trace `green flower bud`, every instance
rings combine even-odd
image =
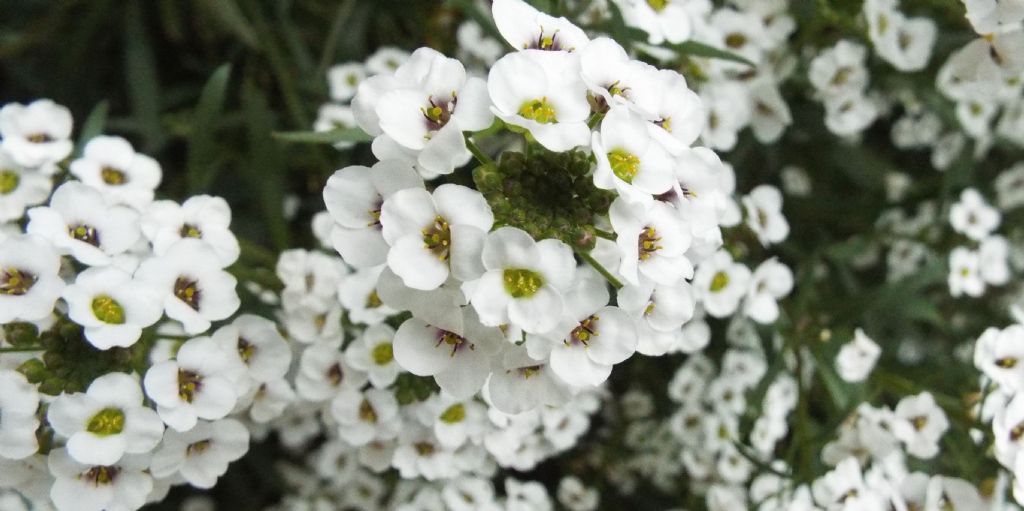
[[[45,366],[42,361],[36,358],[33,358],[22,363],[17,369],[17,371],[24,375],[29,382],[35,384],[39,383],[45,379],[48,373]]]
[[[14,347],[29,346],[37,343],[39,331],[37,327],[33,324],[25,322],[14,322],[3,326],[5,338]]]

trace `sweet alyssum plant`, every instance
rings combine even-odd
[[[273,277],[236,265],[246,248],[231,231],[231,208],[223,198],[197,194],[181,203],[157,198],[162,166],[120,137],[89,134],[77,138],[69,110],[46,99],[0,109],[0,499],[13,509],[124,510],[163,500],[174,485],[210,489],[255,442],[277,445],[282,456],[264,469],[284,486],[278,509],[599,509],[631,504],[655,508],[793,510],[1013,509],[1022,500],[1024,325],[1020,285],[1024,167],[988,168],[1019,156],[1024,122],[1024,5],[974,0],[944,7],[870,0],[848,12],[821,2],[812,17],[780,1],[553,1],[567,17],[554,17],[521,0],[494,0],[488,6],[464,1],[455,59],[433,48],[383,48],[365,61],[338,65],[327,72],[331,93],[311,133],[288,134],[291,139],[332,143],[346,164],[327,180],[312,228],[320,246],[271,254]],[[871,209],[850,194],[836,167],[883,198]],[[851,232],[841,219],[866,217],[873,232]],[[374,160],[355,163],[350,148],[368,142]],[[962,35],[958,46],[936,45],[945,26]],[[781,165],[778,147],[795,147]]]

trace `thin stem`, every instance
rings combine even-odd
[[[577,254],[585,261],[589,264],[596,270],[618,290],[625,286],[617,279],[595,259],[587,252],[577,251]]]
[[[605,239],[615,241],[617,237],[615,233],[595,228],[594,231],[597,236]]]
[[[496,167],[495,162],[480,149],[470,137],[466,137],[465,141],[467,147],[480,164],[487,166]]]
[[[0,348],[0,353],[10,353],[25,352],[46,351],[43,347],[36,345],[37,346],[19,347]]]
[[[603,119],[605,115],[604,113],[594,113],[587,121],[588,127],[593,130]]]

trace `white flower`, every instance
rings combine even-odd
[[[351,99],[356,93],[358,86],[367,76],[367,71],[363,64],[359,63],[347,63],[333,66],[327,71],[327,78],[329,89],[329,93],[331,100],[338,102],[345,102]]]
[[[4,151],[0,149],[0,223],[18,220],[24,216],[27,207],[43,203],[50,195],[53,185],[50,177],[40,172],[20,166]]]
[[[141,230],[152,244],[155,255],[165,255],[179,240],[191,238],[201,239],[213,249],[221,268],[231,265],[238,259],[240,249],[236,238],[229,228],[231,221],[231,209],[223,198],[204,195],[197,195],[190,198],[180,205],[172,201],[157,201],[149,205],[140,220]]]
[[[0,438],[0,459],[23,459],[35,453],[38,449],[36,431],[39,425],[39,421],[36,415],[40,400],[36,387],[28,383],[22,374],[12,370],[0,369]]]
[[[66,448],[68,453],[75,461],[87,465],[111,466],[118,462],[126,454],[144,454],[154,449],[163,437],[164,426],[156,412],[144,406],[143,393],[136,378],[123,373],[110,373],[93,380],[85,393],[63,394],[51,403],[47,415],[50,424],[58,434],[67,438]]]
[[[557,494],[558,501],[571,511],[593,511],[597,509],[599,504],[599,494],[597,489],[585,486],[581,480],[574,476],[567,476],[562,478],[558,485]]]
[[[1017,208],[1024,205],[1024,163],[1019,163],[1001,172],[995,180],[995,186],[997,197],[997,203],[1002,210],[1006,211]]]
[[[431,426],[439,442],[446,447],[456,449],[468,443],[479,444],[488,425],[487,406],[471,398],[463,400],[457,400],[445,393],[441,393],[434,396],[423,405],[421,421],[426,425]]]
[[[681,43],[689,39],[693,30],[690,14],[687,10],[687,0],[657,0],[653,1],[639,0],[615,0],[622,10],[622,17],[628,25],[641,29],[648,34],[647,42],[653,45],[659,45],[665,42],[674,43]]]
[[[232,365],[239,367],[246,376],[255,382],[264,383],[277,381],[284,377],[290,366],[292,358],[291,349],[279,331],[275,323],[264,318],[250,314],[237,317],[233,322],[218,329],[211,336],[212,340],[235,361]]]
[[[865,2],[864,12],[869,22],[869,35],[877,54],[900,71],[909,72],[921,70],[926,66],[937,36],[937,29],[934,21],[926,17],[908,18],[896,10],[887,2]]]
[[[343,390],[360,388],[367,380],[366,374],[349,366],[340,350],[336,347],[328,344],[317,343],[311,345],[304,350],[300,359],[298,373],[295,379],[296,390],[299,396],[310,401],[325,401]]]
[[[382,265],[375,267],[358,269],[343,279],[338,294],[341,305],[346,309],[350,322],[371,325],[379,324],[397,312],[383,302],[377,290],[378,279],[386,266]]]
[[[138,210],[142,209],[152,201],[156,187],[160,184],[162,173],[160,165],[152,157],[136,152],[128,141],[120,137],[106,136],[98,136],[91,139],[85,146],[82,157],[71,162],[69,169],[70,173],[86,184],[102,192],[108,202],[128,205]]]
[[[412,188],[395,192],[386,199],[381,208],[380,219],[383,237],[391,247],[387,257],[388,266],[409,288],[429,291],[437,288],[451,276],[461,281],[470,281],[480,276],[484,270],[480,256],[487,233],[493,225],[494,217],[486,200],[481,193],[461,185],[443,184],[430,193],[421,188]]]
[[[784,264],[780,263],[774,258],[770,258],[759,265],[755,270],[751,279],[744,304],[744,311],[747,316],[761,324],[771,324],[779,317],[779,309],[777,301],[789,294],[793,287],[794,282],[792,271]]]
[[[831,471],[813,482],[812,489],[815,500],[828,511],[881,511],[885,508],[881,496],[872,488],[868,487],[865,483],[861,469],[856,458],[848,457],[841,462]]]
[[[524,231],[511,227],[502,227],[489,234],[482,253],[482,259],[486,271],[477,283],[470,300],[484,325],[493,326],[511,323],[529,333],[543,333],[554,327],[561,317],[564,305],[562,295],[572,283],[576,265],[570,248],[560,240],[548,239],[536,242]]]
[[[36,207],[28,211],[29,223],[25,231],[47,239],[64,254],[70,254],[79,261],[90,266],[110,264],[112,256],[119,255],[134,246],[140,237],[137,212],[125,206],[108,206],[100,192],[79,182],[69,181],[55,190],[48,207]]]
[[[50,494],[53,503],[59,511],[96,511],[111,510],[132,511],[142,507],[153,488],[153,479],[146,471],[149,456],[139,455],[129,455],[116,464],[101,466],[80,463],[74,460],[65,449],[55,449],[48,456],[48,468],[55,478]]]
[[[456,32],[456,38],[459,49],[472,59],[476,59],[489,68],[505,51],[505,47],[498,41],[485,34],[483,28],[477,23],[472,20],[466,20],[460,24]]]
[[[281,295],[283,305],[286,310],[293,310],[303,308],[318,312],[323,312],[337,306],[337,292],[344,276],[348,273],[348,269],[341,259],[316,250],[288,249],[281,253],[276,265],[276,274],[284,285]]]
[[[447,174],[467,162],[470,157],[462,133],[482,130],[492,124],[493,116],[488,109],[489,103],[485,81],[479,78],[468,77],[461,62],[443,55],[429,48],[420,48],[414,52],[409,62],[397,74],[402,79],[412,79],[402,85],[380,95],[374,107],[381,132],[405,148],[418,152],[417,160],[419,165],[434,175]]]
[[[386,388],[393,384],[401,368],[395,362],[393,343],[395,332],[391,327],[385,324],[379,324],[368,327],[356,341],[349,345],[345,351],[346,360],[352,367],[360,371],[366,372],[370,383],[377,388]]]
[[[262,383],[253,391],[252,402],[249,412],[249,417],[256,423],[263,424],[277,419],[296,398],[296,394],[286,378],[281,378],[270,382]]]
[[[154,476],[162,478],[177,474],[192,485],[202,489],[212,488],[219,477],[225,473],[230,463],[240,458],[249,450],[249,432],[242,423],[232,419],[224,419],[213,422],[200,422],[193,429],[181,433],[169,431],[160,448],[154,453],[150,469]]]
[[[757,65],[764,59],[764,52],[770,41],[766,28],[762,20],[756,13],[748,11],[740,11],[730,8],[716,9],[709,19],[710,29],[707,34],[715,38],[715,46],[724,48],[726,50],[744,57]],[[722,61],[714,64],[723,69],[737,69],[746,70],[746,66],[734,62]]]
[[[721,249],[698,266],[694,276],[693,283],[694,289],[706,311],[713,317],[725,317],[733,313],[738,308],[740,300],[746,295],[751,274],[750,269],[740,263],[733,262],[732,255]]]
[[[704,106],[705,120],[702,131],[699,131],[702,142],[712,149],[731,150],[735,145],[738,139],[738,133],[749,123],[751,115],[750,102],[745,88],[737,82],[723,80],[703,89],[700,98]]]
[[[750,125],[753,132],[758,141],[764,144],[770,144],[778,141],[786,127],[793,123],[793,119],[789,107],[782,96],[777,83],[768,76],[754,80],[749,86],[750,109]]]
[[[693,289],[687,281],[681,280],[671,285],[657,284],[649,279],[642,279],[639,286],[627,285],[618,292],[617,299],[618,305],[636,320],[639,340],[637,351],[648,356],[659,356],[674,350],[679,350],[689,353],[702,349],[710,338],[710,332],[705,336],[691,336],[690,327],[701,322],[687,323],[694,317],[696,300]],[[680,330],[686,324],[687,329]]]
[[[1024,71],[1024,55],[1020,50],[1024,45],[1024,30],[1016,29],[998,32],[974,40],[952,54],[939,71],[937,82],[938,90],[956,101],[997,96],[1004,84],[1005,79],[1017,77]]]
[[[74,148],[70,139],[73,121],[70,111],[66,107],[59,105],[48,99],[41,99],[26,105],[15,103],[9,103],[0,108],[0,145],[19,165],[32,168],[39,168],[46,173],[52,173],[55,164],[69,156]]]
[[[223,418],[232,411],[238,398],[235,389],[236,383],[231,376],[232,363],[227,354],[210,337],[198,337],[185,342],[178,351],[176,360],[157,363],[146,372],[144,382],[145,392],[156,404],[160,418],[175,431],[187,431],[195,427],[198,419],[214,420]]]
[[[327,306],[325,311],[310,307],[303,307],[285,308],[281,323],[291,339],[304,344],[322,344],[334,346],[340,346],[344,338],[344,331],[342,323],[343,310],[340,304],[335,303]]]
[[[26,321],[42,320],[50,315],[65,286],[64,282],[60,277],[61,258],[50,244],[34,236],[16,235],[0,242],[0,323],[7,323],[19,320]]]
[[[978,252],[962,247],[954,247],[950,253],[949,260],[950,272],[947,280],[951,296],[958,297],[964,295],[978,297],[984,294],[985,288],[985,282],[981,274],[981,261]]]
[[[240,300],[235,289],[237,282],[236,278],[224,271],[215,251],[203,241],[187,238],[179,241],[170,247],[164,255],[144,260],[135,274],[135,278],[159,290],[167,316],[181,322],[187,333],[198,334],[209,329],[212,321],[227,319],[240,307]]]
[[[893,432],[898,439],[906,444],[907,453],[923,459],[930,459],[939,453],[939,442],[942,436],[949,428],[949,423],[944,412],[936,403],[932,395],[928,392],[923,392],[918,395],[903,397],[894,410],[898,425]]]
[[[75,283],[66,287],[62,295],[68,305],[68,314],[71,319],[85,328],[85,337],[95,347],[104,350],[114,347],[130,347],[138,341],[143,329],[156,323],[163,315],[163,297],[158,289],[147,283],[132,279],[127,272],[113,266],[91,268],[84,271],[76,277]]]
[[[417,318],[406,320],[395,333],[393,351],[396,362],[404,369],[419,376],[433,376],[440,387],[455,399],[464,399],[473,395],[482,387],[491,371],[491,357],[502,345],[504,337],[499,329],[482,325],[471,308],[463,307],[463,330],[452,331],[433,326]]]
[[[671,154],[678,155],[686,151],[698,137],[704,127],[703,119],[705,110],[700,97],[689,88],[684,77],[676,71],[659,69],[634,61],[631,71],[635,76],[632,90],[629,95],[633,102],[634,109],[642,114],[648,122],[647,130],[651,137],[659,143]]]
[[[826,99],[843,96],[853,93],[861,93],[868,85],[868,72],[865,66],[867,51],[862,45],[845,40],[840,40],[836,45],[821,52],[811,61],[809,69],[809,78],[811,83]]]
[[[492,14],[499,32],[512,47],[518,49],[529,49],[570,52],[583,49],[589,41],[585,33],[579,28],[563,17],[555,18],[539,11],[522,0],[494,0],[492,7]]]
[[[976,342],[974,357],[974,365],[999,386],[1015,392],[1024,389],[1024,325],[1016,324],[1001,330],[993,327],[986,329]]]
[[[836,368],[840,377],[847,382],[860,382],[865,380],[874,368],[882,349],[859,328],[855,332],[853,340],[843,345],[838,352],[836,359]]]
[[[968,188],[961,193],[960,200],[951,206],[949,217],[950,223],[955,231],[964,234],[971,239],[977,241],[983,240],[999,226],[1001,219],[1001,215],[998,210],[990,206],[984,199],[978,191],[972,188]]]
[[[618,269],[620,275],[630,284],[639,285],[642,277],[666,285],[673,285],[683,278],[692,278],[693,266],[685,254],[690,246],[690,236],[682,217],[676,209],[664,202],[654,201],[646,211],[641,206],[629,204],[620,198],[613,202],[609,211],[610,221],[617,236],[616,242],[622,254],[622,259]]]
[[[673,161],[663,146],[652,139],[647,130],[647,122],[639,115],[623,107],[613,107],[602,120],[600,132],[593,135],[592,147],[597,160],[597,167],[594,172],[594,185],[602,189],[615,189],[621,197],[631,203],[651,203],[651,196],[667,192],[674,182]]]
[[[569,399],[570,393],[567,384],[559,379],[549,365],[535,360],[528,355],[525,349],[515,348],[506,348],[506,352],[501,357],[485,388],[485,394],[492,405],[502,412],[509,414],[518,414],[544,406],[560,406]]]
[[[423,182],[412,167],[398,160],[383,160],[369,168],[362,166],[349,166],[337,171],[328,179],[323,195],[326,206],[336,224],[331,236],[333,245],[347,264],[360,268],[380,265],[386,261],[388,246],[381,233],[380,217],[382,204],[386,198],[397,191],[409,188],[423,188]]]
[[[575,284],[564,296],[566,305],[561,321],[553,330],[540,336],[527,336],[527,346],[530,356],[538,360],[550,359],[550,367],[565,382],[578,387],[597,386],[604,382],[610,374],[613,365],[623,362],[635,352],[637,343],[637,331],[631,316],[617,307],[607,306],[609,296],[606,285],[601,276],[590,270],[578,270]]]
[[[507,123],[525,129],[543,146],[552,151],[565,151],[587,144],[591,132],[586,124],[591,110],[586,98],[587,89],[580,77],[578,56],[569,53],[535,50],[526,50],[506,55],[497,61],[489,72],[487,86],[493,104],[492,109],[493,113]],[[505,0],[521,4],[521,0]]]
[[[402,49],[391,46],[382,46],[366,59],[365,63],[368,74],[372,75],[392,73],[408,60],[410,56],[408,52]]]
[[[1024,3],[1017,1],[979,0],[967,0],[963,2],[966,9],[966,17],[971,23],[977,33],[982,34],[988,34],[1000,32],[1003,27],[1010,26],[1024,20]]]
[[[398,445],[394,452],[392,460],[392,466],[397,469],[403,479],[422,477],[429,481],[450,478],[457,474],[459,470],[454,464],[454,451],[441,446],[433,436],[430,430],[422,427],[411,427],[403,429],[400,433]]]
[[[825,123],[830,132],[841,137],[849,137],[859,134],[872,124],[879,114],[877,106],[871,99],[859,93],[850,93],[831,98],[825,101],[826,114]]]
[[[327,103],[320,106],[317,111],[317,117],[314,122],[313,126],[314,132],[329,132],[338,129],[350,129],[358,127],[353,109],[347,105],[339,105],[331,103]],[[334,148],[340,151],[354,147],[357,142],[346,140],[341,140],[333,144]]]
[[[641,62],[632,60],[619,43],[607,37],[598,37],[579,52],[581,78],[591,93],[591,101],[597,106],[607,107],[616,104],[634,106],[632,100],[635,96],[636,84],[651,76],[653,67]]]
[[[396,437],[402,426],[402,421],[398,415],[399,411],[398,403],[392,391],[373,388],[363,392],[349,388],[338,393],[333,399],[330,405],[330,415],[338,422],[338,436],[352,446],[362,446],[374,441],[388,440]]]
[[[983,280],[988,284],[999,286],[1007,283],[1010,279],[1011,274],[1008,262],[1010,249],[1008,241],[1002,236],[994,235],[988,237],[981,242],[978,250],[980,273]]]

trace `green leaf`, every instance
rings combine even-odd
[[[684,55],[711,58],[731,61],[744,64],[753,67],[754,63],[739,55],[729,51],[691,40],[682,43],[665,45]]]
[[[320,144],[333,144],[339,142],[353,142],[360,143],[372,141],[373,137],[367,134],[358,128],[338,128],[333,130],[324,132],[307,131],[277,132],[272,133],[273,138],[282,142],[297,143]]]
[[[102,101],[95,106],[83,123],[74,153],[75,157],[79,157],[82,153],[86,144],[93,138],[98,135],[102,134],[105,127],[109,111],[109,103],[106,101]]]
[[[214,21],[233,34],[237,39],[250,48],[259,49],[260,45],[256,32],[239,7],[235,0],[197,0],[198,6],[208,14]]]
[[[215,136],[221,119],[231,68],[230,64],[224,64],[215,71],[204,86],[192,119],[188,140],[188,149],[186,167],[189,190],[194,194],[206,190],[213,181],[219,169]]]
[[[248,160],[241,171],[247,174],[245,180],[255,188],[255,194],[259,199],[263,217],[262,222],[270,232],[270,237],[277,251],[283,250],[289,246],[288,226],[284,216],[284,202],[286,186],[284,175],[286,170],[280,145],[274,142],[270,135],[274,128],[274,116],[268,105],[267,99],[251,79],[246,79],[242,88],[242,106],[247,118]]]
[[[143,148],[145,152],[152,153],[158,152],[166,140],[160,121],[161,96],[155,56],[143,23],[140,2],[129,2],[126,7],[124,36],[126,41],[125,46],[125,80],[134,120],[138,123],[138,132],[144,140]]]

